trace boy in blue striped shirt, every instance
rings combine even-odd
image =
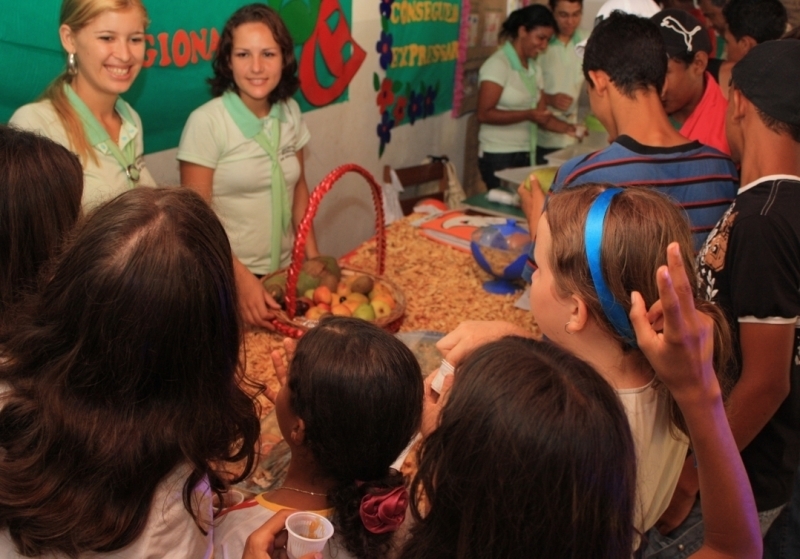
[[[660,191],[670,197],[685,210],[693,230],[696,251],[701,247],[709,232],[734,199],[739,184],[735,166],[727,156],[715,149],[687,139],[673,128],[661,103],[660,95],[665,79],[668,59],[663,39],[656,24],[648,19],[621,12],[614,12],[596,25],[586,45],[583,64],[592,111],[605,127],[612,141],[611,145],[602,150],[570,160],[560,168],[553,186],[554,191],[591,182],[609,183],[619,186],[647,186]],[[520,190],[532,232],[536,226],[544,204],[544,194],[536,187],[530,192]]]

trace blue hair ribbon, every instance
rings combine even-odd
[[[600,302],[603,312],[618,334],[632,347],[638,347],[635,336],[628,315],[620,303],[616,300],[605,282],[601,260],[602,239],[606,216],[612,200],[616,195],[622,192],[623,188],[609,188],[598,195],[592,204],[587,215],[584,238],[586,255],[592,280]]]

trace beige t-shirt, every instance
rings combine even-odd
[[[637,498],[635,514],[635,525],[643,533],[652,528],[669,505],[682,469],[687,453],[689,441],[686,436],[676,431],[678,438],[673,435],[670,425],[668,400],[666,394],[655,389],[652,382],[640,388],[617,390],[628,418],[634,441],[637,461]]]
[[[128,190],[130,186],[125,171],[117,160],[104,145],[94,147],[94,152],[97,158],[97,163],[91,160],[84,162],[84,185],[82,204],[84,211],[88,211]],[[65,129],[50,101],[46,100],[21,106],[12,116],[8,124],[39,133],[68,148],[72,149]],[[143,156],[144,151],[143,144],[142,124],[139,116],[130,106],[126,104],[133,121],[128,121],[123,115],[118,144],[122,150],[129,142],[135,142],[136,165],[140,172],[139,186],[155,186],[156,182],[146,167]]]
[[[184,506],[182,490],[190,469],[186,466],[179,466],[157,488],[148,520],[143,533],[133,543],[122,549],[107,553],[85,553],[80,555],[80,559],[211,559],[213,555],[212,497],[207,480],[203,480],[194,490],[193,497],[197,505],[198,516],[206,528],[207,536],[202,533]],[[16,549],[7,529],[0,531],[0,559],[23,559]],[[66,555],[45,555],[45,559],[66,559]]]
[[[225,108],[221,97],[217,97],[192,112],[183,131],[177,156],[179,160],[214,169],[212,188],[212,205],[227,232],[234,254],[253,274],[269,273],[271,256],[272,176],[272,160],[256,141],[245,137]],[[300,177],[300,165],[296,154],[308,143],[310,136],[297,103],[292,99],[279,103],[280,137],[279,154],[290,204],[293,199],[295,187]],[[288,266],[294,241],[294,235],[291,225],[281,240],[281,267]],[[266,130],[270,116],[261,119]]]
[[[214,535],[214,559],[241,559],[247,537],[281,510],[289,508],[266,500],[263,495],[259,495],[252,501],[248,501],[236,506],[216,520],[216,525]],[[323,559],[353,559],[352,555],[338,542],[335,532],[334,537],[328,542],[323,550]],[[324,510],[310,511],[329,518],[333,516],[333,508]]]

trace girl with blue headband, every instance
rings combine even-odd
[[[648,308],[659,299],[656,270],[666,263],[666,249],[670,242],[677,241],[688,277],[695,277],[691,234],[685,215],[664,196],[644,188],[617,189],[599,185],[585,185],[552,195],[538,225],[535,258],[538,269],[532,279],[531,307],[542,333],[551,341],[593,365],[619,395],[629,420],[637,451],[637,493],[636,528],[643,531],[651,529],[669,504],[685,460],[689,444],[682,418],[670,394],[660,385],[653,368],[637,345],[629,319],[632,291],[640,292]],[[439,347],[450,362],[457,361],[467,347],[510,333],[523,334],[509,324],[501,323],[474,328],[468,322],[441,341]],[[715,349],[718,357],[715,370],[720,371],[729,346],[727,330],[716,308],[695,298],[697,308],[715,318]],[[660,305],[655,305],[649,312],[657,329]]]
[[[682,417],[669,392],[660,386],[652,366],[639,348],[628,316],[631,306],[631,292],[639,292],[649,307],[659,299],[656,270],[666,263],[666,250],[669,243],[677,240],[688,276],[694,278],[694,270],[691,233],[683,213],[664,196],[645,188],[618,189],[595,184],[552,195],[538,226],[535,259],[538,268],[531,281],[531,308],[544,335],[558,345],[590,363],[618,393],[629,420],[637,452],[637,528],[646,531],[653,527],[670,502],[686,457],[689,443]],[[714,335],[721,341],[714,346],[721,356],[728,347],[721,339],[728,334],[721,319]],[[695,298],[697,308],[715,317],[720,315],[713,306]],[[652,319],[659,311],[654,307]]]

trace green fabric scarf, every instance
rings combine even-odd
[[[523,67],[517,52],[510,41],[506,41],[503,46],[502,49],[509,61],[512,69],[518,73],[522,81],[532,98],[532,109],[537,107],[539,95],[539,91],[535,69],[536,69],[535,62],[529,58],[529,67],[533,68],[534,72],[529,74],[528,68]],[[530,161],[531,165],[535,165],[538,134],[538,125],[534,122],[530,122]]]
[[[279,103],[274,103],[267,118],[268,132],[264,132],[263,121],[250,111],[237,94],[232,91],[226,91],[222,97],[223,105],[239,129],[246,138],[255,140],[269,156],[272,162],[271,174],[272,178],[271,190],[272,198],[271,247],[270,271],[275,271],[280,267],[282,238],[289,226],[292,217],[285,177],[280,164],[279,152],[280,144],[280,123],[283,117],[283,111]]]
[[[63,89],[70,104],[81,120],[85,133],[90,144],[97,147],[104,145],[119,163],[126,175],[129,187],[135,187],[139,179],[139,171],[136,167],[135,141],[129,141],[121,151],[117,143],[112,140],[106,130],[91,112],[85,103],[75,92],[69,84],[65,84]],[[132,116],[125,102],[118,97],[115,104],[115,111],[124,119],[129,122],[133,122]]]

